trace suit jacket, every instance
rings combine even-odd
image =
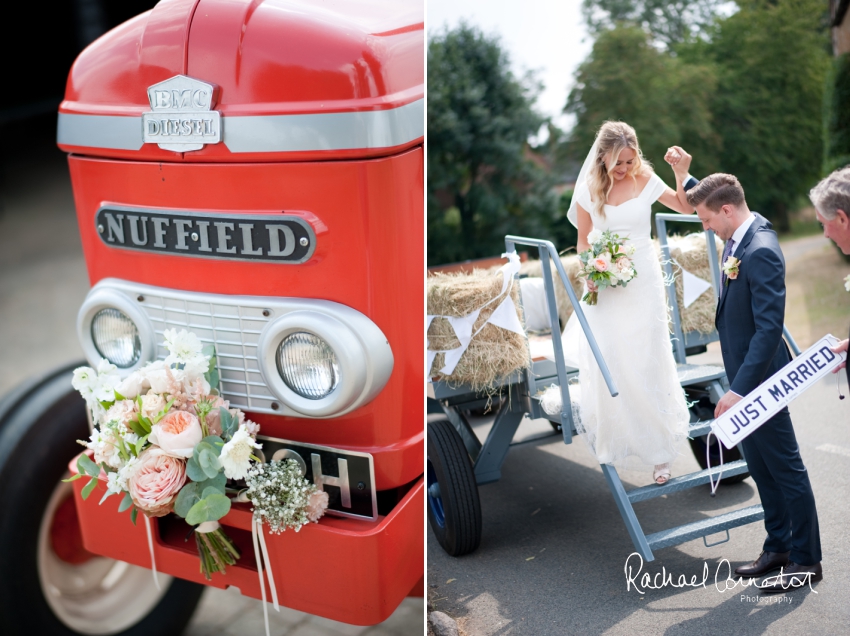
[[[753,390],[765,379],[780,369],[792,359],[782,337],[785,311],[785,267],[784,258],[771,224],[761,215],[754,213],[756,217],[732,255],[740,260],[738,278],[727,280],[717,306],[715,321],[719,334],[724,365],[734,393],[744,396]]]

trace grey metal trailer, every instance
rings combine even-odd
[[[429,416],[427,474],[429,523],[443,549],[455,557],[475,551],[481,540],[481,513],[477,487],[500,480],[502,465],[524,416],[547,419],[569,445],[576,433],[569,388],[571,378],[578,377],[578,370],[565,366],[555,296],[555,284],[563,284],[612,396],[618,392],[554,246],[550,241],[507,235],[506,250],[511,253],[519,245],[538,249],[553,338],[554,360],[533,360],[529,369],[503,379],[499,388],[504,399],[495,402],[495,420],[483,443],[476,435],[465,412],[486,403],[487,397],[462,386],[452,386],[442,381],[433,382],[434,399],[429,401],[429,410],[438,414]],[[749,477],[746,461],[739,448],[724,451],[722,465],[716,436],[709,445],[708,436],[715,405],[730,387],[723,366],[688,363],[688,355],[705,351],[706,345],[719,339],[718,333],[683,332],[673,284],[667,287],[673,326],[671,337],[681,384],[690,402],[691,422],[689,429],[690,446],[703,470],[672,478],[663,485],[652,484],[627,491],[614,466],[602,463],[601,468],[637,552],[647,561],[654,560],[653,551],[701,538],[708,547],[729,541],[728,530],[763,519],[764,513],[760,504],[750,506],[646,535],[632,504],[700,486],[721,478],[726,485]],[[675,214],[656,214],[656,225],[663,256],[663,267],[668,277],[674,275],[667,237],[667,222],[699,222],[698,217]],[[559,387],[563,405],[560,414],[548,415],[540,405],[539,394],[553,384]],[[714,294],[720,289],[720,273],[713,231],[705,230]],[[725,531],[726,539],[709,544],[706,537]],[[800,351],[786,328],[785,336],[795,356]]]

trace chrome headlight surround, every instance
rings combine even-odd
[[[268,387],[285,405],[299,416],[317,418],[337,417],[349,412],[371,400],[386,384],[393,369],[393,355],[386,337],[373,322],[360,312],[336,303],[314,301],[314,308],[292,311],[273,320],[264,328],[258,343],[258,355],[261,374]],[[336,355],[339,366],[339,380],[337,386],[325,397],[318,399],[305,398],[288,387],[279,373],[276,359],[278,348],[286,337],[297,332],[308,332],[326,341]]]
[[[77,334],[87,360],[92,366],[96,366],[102,358],[95,345],[92,335],[92,323],[96,315],[103,309],[115,309],[123,313],[135,324],[138,331],[141,347],[139,358],[133,365],[125,368],[118,368],[117,372],[121,377],[125,377],[155,358],[156,335],[150,321],[141,308],[125,295],[108,287],[100,287],[92,290],[89,294],[79,310],[77,320]]]

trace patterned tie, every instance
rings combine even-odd
[[[735,241],[730,238],[727,242],[723,254],[721,264],[721,270],[722,274],[721,283],[721,296],[726,285],[726,281],[727,277],[724,269],[723,268],[727,260],[732,254],[734,249]]]

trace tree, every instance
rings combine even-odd
[[[599,34],[589,56],[577,71],[575,85],[569,95],[565,110],[576,115],[576,123],[565,148],[566,155],[575,159],[584,159],[601,124],[607,120],[625,121],[635,128],[645,157],[655,166],[660,175],[669,182],[672,176],[662,158],[670,145],[681,145],[694,155],[694,170],[698,175],[716,171],[718,165],[719,139],[714,130],[711,106],[716,85],[716,69],[710,64],[689,64],[653,46],[650,35],[639,27],[619,26]]]
[[[549,224],[557,211],[557,198],[551,191],[551,184],[545,173],[527,158],[528,138],[539,130],[545,120],[533,110],[533,103],[540,88],[530,76],[520,80],[511,73],[508,58],[496,38],[487,37],[473,27],[462,24],[457,28],[429,38],[428,50],[428,263],[435,264],[500,254],[504,249],[504,235],[511,234],[545,235]]]
[[[824,102],[824,126],[825,136],[824,161],[823,176],[827,175],[834,170],[850,164],[850,53],[846,53],[834,59],[827,83]]]
[[[632,25],[639,26],[652,35],[654,40],[668,47],[687,41],[706,31],[715,20],[719,10],[723,5],[728,4],[727,0],[583,0],[582,11],[590,32],[597,35],[620,25]]]
[[[749,205],[771,219],[779,231],[789,230],[789,212],[819,178],[823,163],[822,114],[823,94],[829,61],[827,52],[829,42],[823,18],[827,6],[819,0],[756,0],[742,4],[740,12],[722,21],[711,47],[719,72],[717,98],[715,102],[715,123],[723,141],[722,168],[739,178],[745,190]]]

